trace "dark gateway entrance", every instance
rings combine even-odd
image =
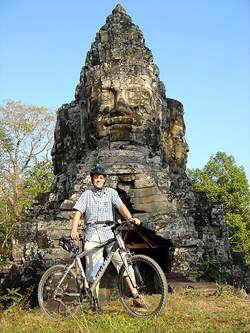
[[[173,247],[171,240],[166,240],[159,236],[155,235],[154,232],[139,226],[125,226],[120,231],[125,243],[126,248],[130,249],[130,251],[139,254],[144,254],[154,259],[162,268],[165,273],[171,273],[171,262],[170,253],[173,251],[169,250]]]
[[[171,273],[171,266],[173,249],[173,245],[171,240],[166,240],[161,237],[156,235],[153,231],[147,229],[140,226],[127,226],[123,227],[119,230],[124,240],[126,248],[130,249],[131,252],[137,254],[143,254],[148,256],[152,258],[160,265],[163,270],[165,274]],[[117,273],[112,263],[108,268],[101,282],[101,288],[108,288],[112,296],[112,290],[116,290],[116,283]]]

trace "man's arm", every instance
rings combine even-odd
[[[140,220],[137,218],[133,218],[131,214],[125,205],[126,204],[122,204],[118,209],[119,213],[127,220],[130,219],[134,224],[139,225],[141,224]]]
[[[79,239],[79,233],[77,231],[79,223],[82,213],[80,211],[76,210],[75,214],[72,221],[72,225],[71,238],[77,240]]]

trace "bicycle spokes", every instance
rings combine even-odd
[[[124,277],[125,271],[124,265],[120,270],[118,280],[118,289],[121,301],[123,305],[132,316],[150,318],[162,312],[165,306],[167,299],[167,284],[165,276],[159,265],[149,257],[141,255],[136,255],[131,258],[131,261],[133,268],[136,285],[136,293],[129,288]]]
[[[74,274],[72,271],[69,271],[62,281],[62,278],[65,274],[65,267],[60,265],[52,267],[44,274],[39,284],[38,293],[38,297],[39,303],[41,307],[48,316],[54,319],[61,319],[70,318],[76,314],[79,308],[81,302],[80,295],[80,290]]]

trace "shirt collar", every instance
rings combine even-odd
[[[99,191],[94,188],[92,190],[94,194],[94,195],[98,195],[99,193],[98,194]],[[103,194],[107,193],[106,192],[106,188],[104,186],[103,190]]]

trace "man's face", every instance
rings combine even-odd
[[[93,177],[93,184],[96,189],[101,189],[104,185],[106,178],[105,179],[104,175],[100,174],[94,174]]]
[[[99,141],[103,138],[108,137],[110,141],[121,141],[138,142],[138,139],[143,144],[148,144],[147,139],[156,123],[156,118],[158,118],[160,113],[161,101],[158,95],[158,88],[156,84],[149,75],[149,73],[144,74],[135,72],[132,65],[130,73],[127,67],[122,71],[121,67],[117,68],[109,67],[109,70],[102,69],[101,74],[101,78],[96,78],[101,73],[92,73],[92,77],[88,78],[87,90],[87,97],[88,133],[93,136]]]

